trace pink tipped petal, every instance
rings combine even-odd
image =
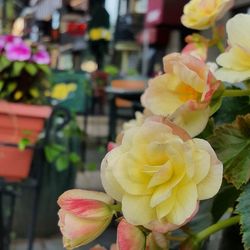
[[[118,249],[121,250],[144,250],[145,248],[145,237],[141,230],[135,226],[131,224],[130,224],[124,219],[122,219],[119,224],[117,230],[117,239]]]
[[[190,55],[195,57],[205,62],[207,58],[207,55],[208,49],[206,45],[201,43],[189,43],[183,48],[182,53],[182,54],[186,55]]]
[[[189,69],[194,72],[202,79],[203,79],[206,74],[206,71],[203,69],[206,69],[206,67],[205,63],[197,58],[190,55],[182,55],[178,53],[171,53],[163,58],[164,66],[164,70],[166,73],[174,71],[173,70],[173,68],[174,64],[179,63],[184,65]]]
[[[82,218],[91,218],[93,219],[109,217],[111,212],[109,208],[106,203],[99,201],[87,199],[65,199],[60,201],[60,207],[72,213],[73,214]]]
[[[216,79],[212,73],[210,71],[208,74],[208,78],[206,88],[201,98],[202,101],[209,103],[211,100],[213,96],[213,95],[217,89],[218,89],[221,83],[221,81],[217,80]]]
[[[59,216],[59,222],[58,224],[62,233],[64,237],[64,246],[69,249],[72,249],[77,247],[81,245],[84,245],[90,242],[98,237],[106,228],[109,224],[111,220],[112,216],[104,220],[100,219],[99,220],[85,219],[78,217],[62,209],[60,209],[58,214]]]
[[[59,206],[60,206],[62,201],[66,199],[87,199],[101,201],[107,204],[111,204],[113,203],[113,199],[109,196],[103,192],[92,191],[86,190],[77,189],[73,189],[65,192],[59,197],[58,202]]]
[[[109,142],[107,148],[108,152],[112,150],[113,149],[118,146],[117,143],[111,142]]]

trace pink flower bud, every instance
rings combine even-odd
[[[58,224],[63,235],[63,240],[65,248],[73,249],[82,245],[84,245],[90,242],[99,236],[106,228],[109,224],[111,220],[113,215],[112,211],[109,206],[114,202],[109,196],[104,193],[84,190],[80,190],[74,189],[66,192],[61,195],[58,200],[58,204],[61,208],[58,213],[59,217],[59,222]]]
[[[133,225],[128,223],[125,219],[122,219],[119,224],[118,226],[117,233],[117,239],[118,249],[121,250],[144,250],[145,248],[145,237],[142,231],[137,227]]]

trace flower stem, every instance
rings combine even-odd
[[[240,217],[238,214],[237,216],[231,217],[225,220],[221,221],[218,222],[214,224],[200,232],[195,236],[195,241],[198,245],[200,243],[211,235],[223,229],[238,223],[240,221]]]
[[[114,212],[114,213],[121,212],[121,204],[119,203],[115,204],[110,206],[111,208]]]
[[[173,241],[177,241],[182,242],[186,240],[186,237],[180,237],[168,235],[165,235],[165,238],[168,240]]]
[[[226,90],[228,89],[224,90],[223,94],[221,95],[224,97],[234,97],[245,96],[249,96],[250,94],[250,89],[238,90]]]

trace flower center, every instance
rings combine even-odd
[[[178,95],[180,100],[184,102],[188,101],[189,100],[197,100],[198,98],[198,92],[196,91],[191,87],[190,86],[183,83],[182,83],[177,87],[176,92]]]

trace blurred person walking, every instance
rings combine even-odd
[[[88,28],[89,30],[88,35],[89,33],[89,41],[90,49],[95,58],[99,70],[103,69],[105,56],[108,52],[108,46],[110,39],[111,41],[110,24],[110,18],[109,14],[105,8],[104,5],[105,1],[103,0],[94,0],[93,4],[93,8],[90,14],[91,14],[91,18],[90,19]]]

